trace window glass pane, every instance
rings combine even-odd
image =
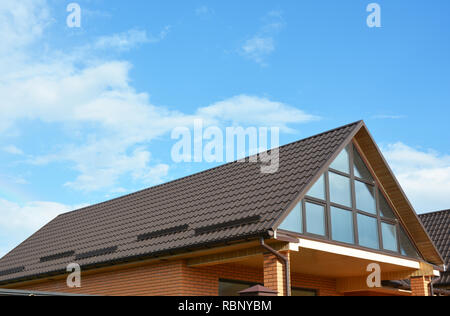
[[[396,231],[396,226],[385,223],[382,223],[382,233],[383,247],[384,249],[397,252],[398,250],[397,238]]]
[[[257,284],[237,281],[227,281],[219,280],[219,296],[239,296],[239,292],[249,288]]]
[[[347,148],[343,150],[331,165],[330,167],[334,169],[345,173],[350,174],[350,172],[349,165],[350,165],[349,161],[349,157],[348,148]]]
[[[320,205],[306,202],[306,222],[307,232],[318,235],[325,236],[325,207]]]
[[[325,200],[325,184],[324,177],[323,174],[310,190],[307,194],[308,196],[316,198],[323,200]]]
[[[354,153],[354,172],[355,176],[366,180],[373,181],[373,178],[367,167],[364,162],[356,148],[355,147],[353,151]]]
[[[354,243],[353,222],[353,212],[333,207],[331,207],[331,224],[332,238],[333,240],[348,243]]]
[[[415,249],[406,233],[403,229],[404,228],[400,228],[399,236],[400,240],[400,251],[402,255],[410,257],[419,259],[420,257]]]
[[[301,233],[303,232],[302,225],[302,212],[301,208],[302,203],[300,202],[291,212],[281,225],[279,226],[279,230],[280,229],[293,232]]]
[[[351,199],[351,192],[350,179],[332,172],[329,173],[330,191],[330,200],[335,203],[350,207],[352,206]]]
[[[376,214],[376,206],[374,194],[375,190],[374,191],[374,186],[365,184],[365,183],[359,181],[355,181],[356,206],[359,210],[367,212],[372,214]]]
[[[379,249],[378,226],[377,219],[360,214],[358,214],[358,230],[359,244],[362,246],[375,249]]]
[[[381,216],[386,218],[395,219],[397,219],[396,218],[393,211],[381,191],[379,191],[379,192],[380,212]]]

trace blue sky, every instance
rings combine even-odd
[[[358,120],[364,119],[418,212],[431,211],[450,207],[450,142],[446,126],[450,113],[450,30],[448,23],[449,2],[445,0],[377,1],[381,8],[381,28],[368,28],[366,6],[373,1],[333,1],[329,0],[301,1],[160,1],[80,0],[82,28],[69,28],[66,23],[68,0],[2,0],[0,8],[0,96],[0,255],[5,253],[57,214],[125,194],[215,166],[207,163],[173,163],[170,154],[172,146],[171,131],[177,126],[190,126],[194,118],[201,118],[219,126],[281,126],[281,144],[287,143]]]

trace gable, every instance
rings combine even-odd
[[[389,202],[384,191],[377,182],[373,173],[369,168],[358,150],[356,145],[351,142],[340,153],[309,190],[304,197],[278,228],[308,236],[327,239],[333,242],[342,243],[414,258],[420,258],[415,246],[411,241]]]
[[[278,228],[284,230],[326,239],[335,242],[354,245],[372,249],[415,258],[423,257],[426,261],[438,265],[442,265],[442,259],[427,234],[410,204],[366,128],[363,125],[353,139],[348,141],[330,160],[326,168],[316,175],[314,184],[310,184],[295,203],[294,210],[278,220]],[[366,149],[371,149],[372,156],[368,156]],[[378,160],[378,165],[372,162]],[[298,225],[292,223],[296,221]]]
[[[364,154],[368,162],[374,171],[378,181],[385,190],[403,225],[421,254],[427,262],[440,266],[443,265],[444,261],[424,227],[407,197],[375,142],[366,127],[359,130],[355,137],[355,140],[361,150]]]

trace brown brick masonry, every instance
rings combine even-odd
[[[411,279],[411,284],[412,296],[429,296],[431,295],[430,290],[431,277],[415,277]]]
[[[261,269],[255,269],[235,264],[228,264],[199,268],[189,268],[184,261],[168,261],[159,263],[96,273],[82,274],[82,287],[78,289],[71,289],[67,288],[65,279],[55,279],[33,284],[10,287],[16,289],[52,292],[74,293],[94,295],[125,296],[218,296],[219,279],[237,280],[264,284],[265,275],[269,276],[270,272],[265,272]],[[303,275],[291,274],[292,287],[318,290],[318,295],[341,295],[336,290],[336,280]]]

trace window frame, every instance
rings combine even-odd
[[[329,219],[330,221],[330,233],[329,231],[330,239],[331,241],[345,244],[354,245],[356,244],[355,239],[356,241],[355,231],[352,232],[353,243],[348,243],[343,241],[339,241],[335,239],[333,239],[333,234],[332,215],[332,208],[340,210],[340,211],[351,212],[351,221],[353,229],[355,226],[354,214],[353,210],[349,209],[344,209],[340,207],[337,207],[333,205],[330,205],[329,213],[330,213]]]
[[[306,195],[301,199],[302,211],[302,234],[290,232],[300,236],[310,237],[315,239],[324,240],[341,245],[350,246],[367,250],[398,256],[404,258],[414,258],[411,256],[406,256],[402,254],[400,233],[402,229],[420,259],[422,257],[411,237],[398,218],[398,214],[395,208],[387,197],[383,187],[379,184],[378,180],[372,168],[356,142],[353,139],[343,150],[348,151],[350,174],[334,169],[329,166],[320,177],[324,176],[325,192],[325,200],[320,199]],[[353,227],[354,243],[346,243],[333,240],[332,236],[331,213],[331,207],[335,207],[344,210],[351,211],[353,215]],[[332,202],[330,199],[330,172],[346,177],[350,179],[351,207]],[[374,249],[360,245],[358,227],[358,214],[377,219],[378,239],[379,249]],[[307,232],[306,203],[310,203],[317,204],[325,208],[325,236],[318,235]],[[376,214],[370,213],[357,209],[356,200],[356,181],[373,186],[376,212]],[[393,251],[385,249],[383,244],[382,223],[389,224],[395,226],[396,233],[397,251]],[[354,154],[355,150],[359,154],[371,175],[374,181],[372,181],[355,176],[354,165]],[[383,196],[395,217],[395,219],[382,216],[380,201],[380,194]]]
[[[326,194],[327,201],[330,201],[330,203],[334,205],[338,205],[339,207],[343,206],[347,208],[349,208],[350,207],[349,206],[341,204],[334,202],[331,201],[330,179],[330,173],[349,179],[350,187],[349,186],[350,192],[349,190],[350,196],[350,202],[351,206],[350,208],[354,208],[356,202],[354,201],[353,196],[353,190],[354,184],[353,186],[352,178],[348,175],[346,174],[333,169],[328,169],[328,172],[326,172],[326,177],[328,178],[326,190],[327,192],[327,196]]]
[[[385,248],[384,242],[382,239],[383,244],[382,245],[382,250],[384,251],[396,253],[401,253],[400,245],[399,240],[399,234],[398,229],[399,231],[399,227],[397,224],[383,220],[381,220],[380,226],[381,224],[381,229],[382,231],[382,226],[383,224],[387,224],[393,226],[394,226],[395,230],[396,245],[397,251],[393,251]]]
[[[302,213],[303,235],[310,236],[317,238],[326,239],[328,238],[329,231],[329,227],[327,217],[328,219],[327,212],[328,214],[327,204],[320,200],[316,198],[313,199],[315,200],[307,199],[303,199],[302,204]],[[324,235],[320,235],[308,232],[307,228],[306,207],[306,203],[314,204],[324,208],[324,227],[325,233]]]

